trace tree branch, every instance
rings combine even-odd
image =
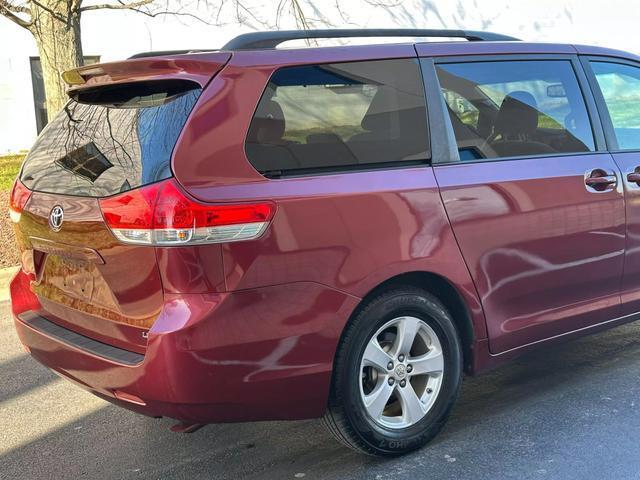
[[[404,1],[405,0],[393,0],[389,1],[379,0],[363,0],[370,5],[375,7],[392,8],[400,6]]]
[[[163,15],[180,17],[181,16],[192,18],[208,25],[211,25],[211,23],[194,14],[177,10],[158,10],[146,8],[142,9],[139,7],[153,6],[158,0],[138,0],[130,3],[126,3],[122,0],[117,0],[118,3],[112,4],[106,4],[90,5],[77,9],[81,13],[86,11],[103,9],[122,10],[130,10],[153,18],[159,16]]]
[[[31,13],[29,9],[25,7],[15,6],[11,5],[4,0],[0,0],[0,15],[4,16],[18,25],[26,29],[30,29],[34,22],[25,20],[19,17],[16,13],[25,13],[29,14]]]
[[[79,10],[81,12],[93,10],[106,9],[126,9],[135,10],[142,6],[150,4],[154,2],[154,0],[140,0],[127,4],[123,2],[116,4],[105,4],[89,5],[84,7],[80,7]],[[140,13],[145,13],[144,11]]]
[[[31,12],[29,8],[21,5],[14,5],[4,0],[0,0],[0,5],[4,6],[8,9],[15,13],[20,13],[31,14]]]
[[[163,15],[179,17],[182,16],[192,18],[203,23],[207,25],[212,25],[212,23],[194,14],[186,12],[174,11],[158,11],[152,12],[134,8],[129,9],[147,16],[152,18]]]

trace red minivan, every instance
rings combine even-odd
[[[10,208],[23,265],[11,284],[12,310],[20,340],[36,360],[96,395],[142,414],[178,419],[177,430],[190,430],[203,423],[321,417],[340,441],[367,454],[396,455],[423,446],[440,431],[455,401],[464,371],[474,375],[532,348],[640,318],[640,56],[595,47],[526,43],[484,32],[421,30],[327,30],[253,33],[239,36],[218,51],[149,53],[120,62],[92,65],[65,73],[70,100],[41,134],[27,157],[12,192]],[[457,41],[285,49],[274,48],[292,38],[381,37],[457,37]]]

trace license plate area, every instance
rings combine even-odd
[[[41,283],[58,291],[63,295],[85,301],[88,301],[92,299],[95,283],[94,276],[91,271],[95,266],[83,260],[74,259],[48,254],[42,277]]]
[[[62,258],[61,263],[64,269],[69,272],[63,279],[63,289],[68,295],[87,300],[92,298],[94,286],[94,277],[88,271],[89,265],[81,261]]]
[[[96,270],[97,265],[103,265],[104,261],[97,251],[89,248],[54,242],[50,240],[31,236],[30,240],[32,249],[26,270],[34,273],[35,280],[32,284],[38,292],[55,301],[60,295],[86,301],[91,300],[94,295]]]

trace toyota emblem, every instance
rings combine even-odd
[[[62,225],[64,213],[62,207],[58,205],[53,207],[50,213],[49,220],[49,225],[53,231],[59,231]]]
[[[395,373],[398,378],[401,379],[405,377],[406,375],[406,369],[405,365],[401,364],[398,364],[395,369]]]

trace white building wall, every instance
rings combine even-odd
[[[370,27],[449,28],[483,29],[512,35],[530,41],[546,41],[602,45],[640,53],[640,38],[635,34],[640,13],[640,3],[626,0],[610,0],[606,2],[590,0],[405,0],[399,7],[389,8],[374,7],[363,0],[339,0],[341,15],[333,6],[334,0],[307,0],[302,6],[308,10],[310,18],[318,16],[311,12],[308,1],[312,1],[336,28]],[[214,48],[223,44],[230,38],[250,28],[235,26],[232,11],[227,9],[219,19],[227,26],[206,25],[183,17],[163,17],[151,18],[131,12],[115,11],[87,12],[82,19],[84,55],[101,55],[103,61],[121,59],[141,51],[198,48]],[[0,154],[29,148],[37,136],[30,71],[29,56],[38,56],[35,44],[29,33],[0,16]],[[261,18],[270,19],[278,2],[245,0],[244,4],[259,5],[251,12]],[[279,28],[296,28],[291,22],[282,21]],[[199,14],[203,17],[210,17],[215,13],[204,9]],[[387,2],[392,5],[399,2],[395,0]],[[254,22],[256,28],[263,28]]]
[[[37,56],[37,49],[29,33],[20,28],[14,28],[12,24],[0,17],[0,154],[17,151],[28,148],[35,141],[36,125],[29,56]]]

